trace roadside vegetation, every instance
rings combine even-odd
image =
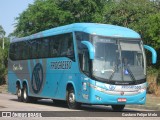
[[[16,18],[15,29],[8,37],[8,38],[4,38],[5,33],[2,26],[0,26],[0,84],[4,84],[6,80],[7,68],[7,59],[9,42],[9,38],[19,37],[27,36],[44,30],[60,26],[77,22],[92,22],[108,24],[118,25],[130,28],[140,33],[144,43],[151,46],[155,48],[158,54],[158,60],[156,65],[151,65],[151,54],[146,51],[147,58],[148,74],[148,81],[149,85],[148,92],[149,93],[157,95],[160,95],[160,56],[159,58],[160,50],[160,1],[158,0],[35,0],[33,4],[30,4],[26,10],[24,11]],[[6,48],[2,49],[2,45],[3,37],[5,40],[5,47]]]

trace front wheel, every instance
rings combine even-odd
[[[110,105],[112,106],[112,110],[115,111],[122,111],[124,109],[125,105]]]
[[[67,102],[69,109],[76,109],[80,108],[81,104],[77,102],[76,103],[75,97],[75,93],[73,88],[70,88],[67,92]]]

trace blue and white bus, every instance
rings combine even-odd
[[[139,34],[132,30],[124,27],[105,24],[89,23],[76,23],[47,30],[22,38],[13,39],[10,44],[9,56],[8,75],[8,90],[9,92],[17,95],[19,101],[30,102],[43,98],[52,99],[55,101],[62,100],[67,102],[69,108],[74,109],[78,108],[82,103],[94,105],[111,105],[113,110],[117,110],[119,111],[124,109],[125,105],[130,104],[145,104],[147,84],[146,79],[146,65],[145,48],[152,52],[152,62],[156,64],[156,59],[157,55],[155,50],[151,47],[143,44],[142,40]]]

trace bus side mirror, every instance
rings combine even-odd
[[[148,50],[152,53],[152,64],[155,64],[157,61],[157,53],[154,48],[150,47],[152,46],[144,45],[144,48]]]
[[[88,41],[82,41],[81,43],[87,46],[89,53],[90,60],[91,58],[93,61],[95,54],[95,49],[93,45]]]

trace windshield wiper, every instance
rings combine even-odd
[[[109,76],[109,81],[112,80],[113,77],[116,70],[116,66],[115,64],[114,68],[113,73],[112,71],[110,78]]]
[[[133,74],[128,65],[124,66],[126,67],[128,72],[129,72],[130,78],[131,76],[132,81],[135,81],[136,83],[136,80]]]

